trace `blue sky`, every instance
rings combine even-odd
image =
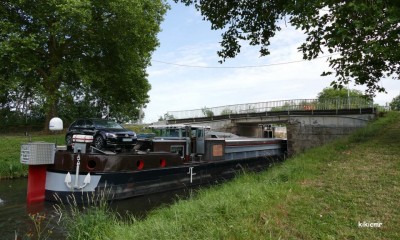
[[[159,35],[160,46],[154,53],[152,59],[152,66],[147,69],[149,75],[148,79],[153,88],[149,91],[150,102],[144,110],[145,114],[144,123],[150,123],[156,121],[168,111],[188,110],[237,104],[263,102],[279,100],[315,98],[322,89],[329,86],[334,77],[320,77],[323,71],[330,70],[325,58],[321,58],[310,61],[302,61],[302,54],[296,50],[305,39],[305,34],[282,22],[282,30],[271,40],[270,55],[261,58],[257,47],[250,46],[246,43],[242,44],[241,52],[235,59],[229,59],[222,65],[218,63],[219,58],[217,52],[220,48],[219,44],[221,32],[211,30],[210,23],[202,20],[201,15],[191,6],[187,7],[182,4],[171,3],[171,9],[167,14],[161,26],[163,31]],[[389,79],[383,79],[381,83],[387,90],[387,94],[381,93],[374,98],[376,103],[383,105],[390,101],[396,96],[400,94],[400,81]],[[366,88],[350,85],[350,89],[358,89],[362,91]],[[244,67],[242,66],[263,66],[261,67]],[[171,64],[186,65],[179,66]]]

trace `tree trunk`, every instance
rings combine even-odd
[[[44,79],[44,81],[46,102],[45,105],[46,116],[45,121],[44,131],[48,133],[50,132],[49,127],[49,123],[52,118],[57,117],[58,113],[58,110],[57,105],[59,101],[60,96],[58,91],[61,85],[62,80],[58,77],[48,77]],[[49,72],[51,73],[53,72],[53,68],[51,68]]]
[[[47,134],[48,133],[50,132],[49,128],[49,124],[50,120],[54,117],[57,117],[57,104],[55,103],[59,102],[56,100],[54,95],[50,97],[49,96],[49,100],[46,112],[46,116],[44,130]]]

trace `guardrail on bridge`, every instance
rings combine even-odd
[[[347,97],[345,98],[335,98],[319,100],[317,99],[302,99],[286,100],[251,103],[231,105],[222,106],[209,108],[205,107],[201,109],[177,111],[168,111],[166,115],[167,120],[179,119],[196,118],[230,115],[248,113],[272,112],[293,111],[302,111],[325,110],[337,110],[354,109],[373,108],[373,100],[360,97]]]

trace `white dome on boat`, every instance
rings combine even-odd
[[[63,122],[60,118],[56,117],[55,117],[51,119],[49,123],[49,130],[52,131],[58,131],[63,130]]]

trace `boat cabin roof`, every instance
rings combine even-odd
[[[157,136],[156,138],[163,138],[167,137],[182,138],[189,136],[194,137],[199,136],[197,137],[204,136],[204,133],[209,131],[211,127],[207,126],[201,125],[170,124],[172,125],[166,124],[168,125],[156,125],[148,126],[148,128],[153,129]]]
[[[220,139],[233,138],[242,138],[239,136],[231,133],[225,132],[219,132],[213,131],[210,131],[206,132],[206,138],[216,138]]]
[[[157,129],[187,129],[185,128],[190,127],[192,129],[204,129],[208,130],[211,129],[210,126],[200,125],[192,125],[186,124],[188,125],[182,124],[166,124],[162,125],[152,125],[148,126],[148,128]]]

